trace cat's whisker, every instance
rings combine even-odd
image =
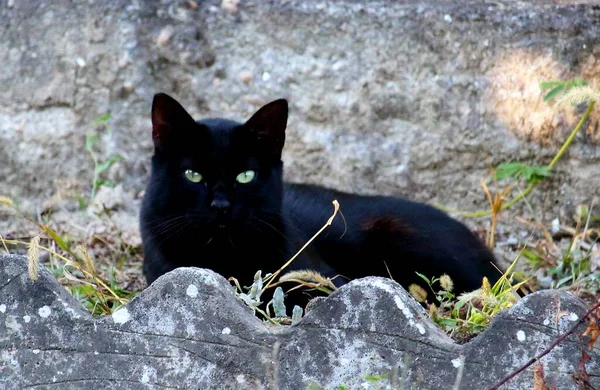
[[[181,220],[175,221],[169,224],[158,229],[153,229],[153,235],[156,236],[161,236],[169,233],[181,226],[181,224],[186,223],[190,224],[184,219],[185,220]]]
[[[165,221],[164,220],[162,224],[158,224],[152,228],[149,229],[151,237],[157,237],[165,235],[181,226],[182,224],[186,224],[186,227],[189,222],[184,214],[183,216],[170,219]]]
[[[171,233],[166,235],[159,243],[159,245],[160,245],[166,241],[178,237],[191,223],[192,222],[186,221],[185,222],[178,225],[170,230]]]
[[[176,214],[173,215],[169,217],[162,217],[148,222],[143,225],[145,228],[149,228],[150,229],[160,227],[171,222],[180,220],[186,217],[186,215]]]
[[[279,231],[276,227],[262,219],[259,218],[255,216],[253,216],[252,220],[259,222],[273,230],[276,233],[285,240],[288,244],[292,245],[294,244],[283,232]]]
[[[236,248],[234,243],[231,237],[228,237],[228,239],[232,246],[235,251],[237,251],[237,248]]]
[[[260,214],[269,218],[273,218],[274,221],[278,221],[284,224],[285,226],[295,230],[295,232],[303,236],[304,232],[296,225],[290,222],[286,216],[282,213],[280,212],[271,211],[273,212],[264,213]]]

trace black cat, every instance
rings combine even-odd
[[[331,217],[334,198],[339,202],[341,211],[330,225],[287,269],[311,269],[333,279],[337,287],[352,279],[373,275],[391,277],[406,288],[412,283],[423,284],[416,271],[431,278],[447,274],[453,279],[455,293],[470,291],[480,287],[484,276],[494,283],[500,276],[493,255],[467,227],[433,207],[399,198],[383,196],[362,196],[340,192],[313,185],[283,183],[281,157],[288,117],[287,100],[276,100],[262,107],[245,124],[223,119],[207,119],[196,122],[177,101],[163,93],[154,96],[152,112],[154,151],[151,176],[142,204],[140,224],[145,256],[143,270],[149,284],[165,273],[183,265],[211,269],[226,277],[234,276],[242,285],[249,286],[256,271],[275,272]],[[291,296],[292,304],[305,304],[306,298],[297,294]]]

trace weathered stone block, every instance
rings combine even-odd
[[[181,268],[163,276],[110,317],[94,318],[43,268],[36,282],[29,279],[24,256],[0,256],[0,387],[8,389],[28,388],[49,389],[117,388],[122,389],[165,388],[305,389],[313,383],[329,390],[343,384],[352,389],[371,383],[365,380],[366,375],[387,375],[378,385],[387,388],[446,390],[452,388],[464,355],[464,365],[459,389],[485,389],[547,347],[552,340],[579,319],[586,311],[584,304],[572,294],[556,291],[543,291],[531,295],[496,317],[489,329],[464,345],[457,345],[429,320],[423,309],[397,284],[389,279],[372,277],[355,280],[316,304],[296,326],[277,326],[260,321],[235,296],[231,287],[223,277],[205,269]],[[587,352],[587,341],[580,337],[586,326],[582,327],[541,360],[548,385],[556,385],[558,389],[579,389],[575,376],[585,368],[592,386],[600,386],[597,348]],[[530,389],[534,385],[531,367],[501,389]],[[591,357],[588,361],[581,361],[584,350]]]

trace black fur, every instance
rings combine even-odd
[[[164,94],[157,94],[153,100],[152,115],[155,152],[152,158],[152,172],[142,205],[140,225],[144,248],[144,273],[149,284],[164,273],[182,266],[193,266],[211,269],[226,277],[234,276],[242,285],[249,286],[256,271],[274,272],[298,250],[332,215],[334,198],[340,203],[341,211],[330,226],[294,261],[289,269],[313,269],[329,277],[339,286],[351,279],[372,275],[390,276],[405,287],[422,281],[414,272],[437,278],[445,273],[452,277],[456,293],[478,289],[485,275],[493,284],[501,274],[493,265],[494,256],[466,226],[433,207],[400,198],[381,196],[362,196],[339,192],[314,185],[283,183],[281,154],[285,139],[288,108],[286,100],[278,100],[265,105],[245,123],[222,119],[207,119],[195,122],[175,100]],[[237,174],[248,170],[256,171],[255,179],[246,184],[236,183]],[[200,173],[204,179],[196,184],[186,178],[184,172],[189,169]],[[305,297],[297,294],[290,297],[292,303],[305,304]]]

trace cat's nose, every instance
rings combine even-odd
[[[230,208],[230,204],[227,200],[223,199],[214,199],[211,203],[211,208],[215,213],[220,214],[224,214],[228,212]]]

